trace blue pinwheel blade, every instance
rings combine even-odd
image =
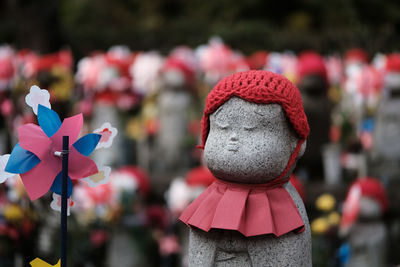
[[[39,165],[40,160],[36,155],[29,151],[22,148],[18,143],[14,148],[12,151],[9,159],[6,166],[5,171],[11,173],[20,174],[25,173],[29,171],[34,168],[38,163]]]
[[[38,117],[38,122],[41,128],[45,133],[48,137],[50,137],[54,135],[58,130],[61,126],[62,123],[57,113],[54,111],[44,106],[39,104],[38,108],[38,112],[37,119]]]
[[[74,148],[80,153],[85,156],[89,156],[93,151],[96,147],[101,138],[101,135],[92,133],[90,134],[88,134],[82,137],[73,144]]]
[[[56,177],[54,180],[52,185],[50,189],[53,192],[57,194],[62,195],[62,172],[60,172]],[[67,191],[67,197],[69,198],[71,195],[73,190],[73,186],[72,181],[69,176],[68,178]]]

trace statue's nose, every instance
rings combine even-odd
[[[236,133],[234,131],[230,136],[230,141],[238,141],[238,137]]]

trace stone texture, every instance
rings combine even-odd
[[[387,251],[388,233],[385,225],[382,219],[382,210],[380,204],[372,198],[364,196],[360,198],[360,211],[356,222],[346,232],[341,234],[346,236],[351,249],[351,256],[349,261],[346,265],[346,267],[382,267],[387,266]]]
[[[229,100],[210,116],[210,130],[205,147],[205,160],[208,167],[217,178],[232,182],[245,183],[265,183],[279,176],[285,168],[290,156],[297,145],[298,138],[287,119],[283,110],[278,104],[256,104],[234,97]],[[311,267],[311,239],[310,228],[305,208],[299,195],[292,185],[288,182],[286,189],[293,199],[305,224],[305,231],[299,234],[289,233],[278,238],[273,235],[266,235],[251,237],[247,237],[236,231],[213,229],[207,232],[194,228],[190,230],[189,255],[189,267],[208,267],[215,266],[222,267],[271,266]],[[300,157],[304,152],[305,144],[299,154]]]
[[[188,90],[176,90],[172,88],[163,88],[158,98],[160,131],[158,132],[156,140],[157,156],[156,162],[160,165],[160,172],[168,173],[170,178],[181,173],[188,168],[188,159],[187,154],[185,151],[185,139],[187,135],[187,127],[189,119],[188,111],[192,103],[192,99]]]
[[[267,105],[251,103],[242,99],[234,97],[229,100],[210,116],[210,130],[205,147],[204,156],[207,166],[216,177],[224,180],[245,183],[265,183],[279,176],[285,168],[290,157],[298,142],[297,135],[288,122],[286,117],[280,105],[276,104]]]
[[[328,91],[326,82],[320,75],[306,75],[298,86],[301,93],[303,102],[304,110],[306,114],[309,126],[312,130],[307,138],[307,149],[297,167],[304,169],[311,178],[316,177],[320,177],[323,173],[323,167],[321,151],[322,147],[330,142],[329,137],[329,133],[331,125],[331,120],[332,104],[328,97],[327,92]]]
[[[348,238],[349,243],[352,252],[351,257],[349,261],[346,265],[346,267],[382,267],[387,266],[386,258],[387,256],[387,232],[385,224],[380,221],[375,222],[371,222],[367,223],[363,222],[358,222],[353,226]]]
[[[400,169],[399,165],[400,157],[400,142],[397,141],[400,134],[400,117],[399,113],[400,107],[400,73],[393,73],[386,76],[385,81],[384,92],[375,117],[374,138],[374,145],[372,151],[372,159],[369,165],[370,169],[370,175],[387,179],[390,182],[398,181],[400,176]]]

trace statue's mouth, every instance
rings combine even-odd
[[[234,152],[238,151],[239,147],[237,143],[235,142],[229,142],[227,146],[227,150],[229,151],[233,151]]]

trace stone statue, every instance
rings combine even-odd
[[[187,148],[186,143],[188,132],[188,123],[190,119],[190,114],[193,104],[193,94],[191,90],[195,75],[194,71],[190,69],[185,61],[175,56],[173,52],[165,62],[161,73],[162,85],[158,98],[159,117],[159,125],[160,129],[157,135],[156,143],[157,151],[158,163],[161,163],[160,170],[168,177],[173,177],[181,174],[188,169],[189,159],[187,156]]]
[[[328,85],[327,71],[325,66],[323,57],[316,52],[308,51],[309,52],[304,52],[299,55],[297,66],[298,70],[298,87],[302,97],[304,108],[310,128],[313,129],[307,140],[307,149],[298,168],[304,168],[307,172],[310,178],[319,178],[323,176],[323,168],[321,151],[323,146],[329,143],[330,116],[331,116],[332,105],[328,97]]]
[[[392,182],[398,180],[400,176],[400,170],[399,166],[400,160],[400,143],[397,141],[400,133],[400,117],[399,113],[400,105],[400,54],[394,54],[388,56],[386,68],[387,72],[385,76],[384,83],[383,95],[376,114],[376,125],[374,131],[374,144],[372,156],[372,166],[371,170],[373,175]]]
[[[206,164],[217,180],[211,185],[182,213],[180,220],[190,226],[189,263],[191,267],[206,266],[311,266],[311,240],[309,223],[303,203],[296,190],[288,181],[297,161],[304,153],[309,129],[298,89],[288,80],[280,75],[265,71],[248,71],[234,74],[220,81],[208,95],[202,123],[202,139]]]
[[[343,212],[342,221],[340,227],[340,235],[347,238],[350,249],[350,257],[348,261],[345,265],[347,267],[382,267],[387,266],[387,251],[388,233],[385,225],[382,219],[383,215],[388,207],[388,201],[385,190],[382,184],[376,178],[365,177],[357,180],[351,186],[343,206]]]

